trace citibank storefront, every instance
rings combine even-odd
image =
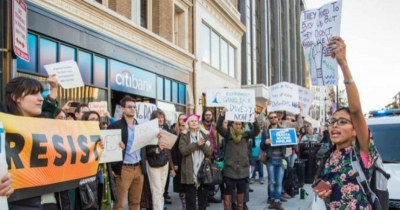
[[[173,121],[177,113],[181,112],[186,113],[186,103],[187,85],[189,81],[189,73],[172,64],[134,48],[127,46],[100,33],[81,26],[55,14],[28,3],[28,26],[29,32],[28,36],[30,59],[29,63],[17,58],[17,71],[16,76],[29,76],[44,82],[47,75],[43,65],[69,60],[75,60],[79,67],[85,86],[68,90],[60,88],[59,93],[59,101],[62,106],[69,100],[84,103],[95,101],[108,101],[109,111],[114,112],[116,106],[125,95],[129,95],[137,99],[137,101],[157,104],[159,108],[165,111],[169,120]]]

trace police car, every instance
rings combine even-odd
[[[400,208],[400,140],[400,115],[400,109],[398,110],[382,110],[370,112],[372,118],[368,118],[366,119],[368,126],[373,134],[375,145],[384,163],[384,168],[391,176],[389,180],[388,184],[390,203],[390,207],[395,208]]]

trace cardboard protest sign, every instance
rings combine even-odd
[[[161,138],[160,140],[159,138],[159,142],[162,142],[166,144],[166,148],[171,149],[172,149],[172,148],[175,143],[177,139],[177,136],[167,131],[163,130],[160,131],[162,137]]]
[[[105,116],[108,111],[107,101],[101,101],[99,102],[89,102],[88,106],[91,111],[95,111],[101,116]]]
[[[150,120],[151,113],[156,110],[157,110],[157,106],[154,104],[148,103],[136,102],[136,114],[135,118],[138,122],[140,124],[146,122]]]
[[[290,112],[294,114],[299,114],[298,101],[299,103],[299,95],[298,86],[294,84],[286,82],[281,82],[271,86],[270,85],[269,94],[271,103],[272,104],[267,107],[268,111],[286,111]]]
[[[293,128],[289,128],[283,129],[285,128],[281,128],[279,129],[269,129],[269,133],[271,141],[271,146],[280,146],[297,145],[297,143],[296,130]]]
[[[158,140],[157,136],[160,131],[158,123],[158,119],[154,119],[154,120],[149,121],[135,126],[135,134],[133,143],[131,148],[130,151],[131,152],[138,150],[148,145],[156,145],[158,144]]]
[[[308,65],[311,78],[312,85],[321,86],[337,85],[338,75],[338,66],[335,58],[331,58],[332,46],[327,46],[333,37],[340,35],[342,4],[342,0],[336,1],[324,5],[317,9],[306,10],[301,12],[300,28],[301,28],[300,36],[307,65]]]
[[[3,125],[0,121],[0,179],[5,175],[7,174],[8,166],[6,161],[5,144],[5,135]],[[3,196],[0,196],[0,206],[4,208],[4,209],[8,209],[8,204],[7,197]]]
[[[0,113],[0,120],[3,124],[6,134],[5,138],[6,142],[5,147],[7,164],[13,180],[12,185],[15,191],[8,200],[13,201],[74,188],[96,180],[96,175],[100,158],[102,153],[102,148],[97,144],[101,136],[98,122],[80,121],[69,121],[16,116]]]
[[[315,94],[316,93],[308,89],[301,86],[298,86],[299,94],[299,102],[301,103],[302,107],[302,111],[301,115],[304,117],[308,116],[309,115],[309,111],[313,101]]]
[[[122,161],[123,159],[122,150],[119,145],[121,141],[121,129],[114,129],[110,130],[101,130],[101,134],[104,146],[103,152],[100,161],[100,163],[104,163]]]
[[[57,63],[46,65],[44,67],[49,75],[54,74],[56,74],[56,77],[59,83],[64,89],[68,89],[80,87],[84,86],[83,80],[77,64],[74,60],[67,60],[69,61],[65,61]]]

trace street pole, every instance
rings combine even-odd
[[[12,13],[11,15],[12,7],[12,0],[0,0],[0,88],[0,97],[2,102],[4,99],[4,93],[3,91],[7,82],[11,79],[12,59],[12,28],[11,24],[12,20],[11,21]]]
[[[339,97],[339,84],[337,84],[336,87],[336,109],[339,109],[340,108]]]

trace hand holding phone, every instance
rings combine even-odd
[[[328,191],[331,190],[331,185],[323,180],[321,179],[319,179],[315,181],[312,185],[313,190],[316,191],[320,192],[324,191]]]

